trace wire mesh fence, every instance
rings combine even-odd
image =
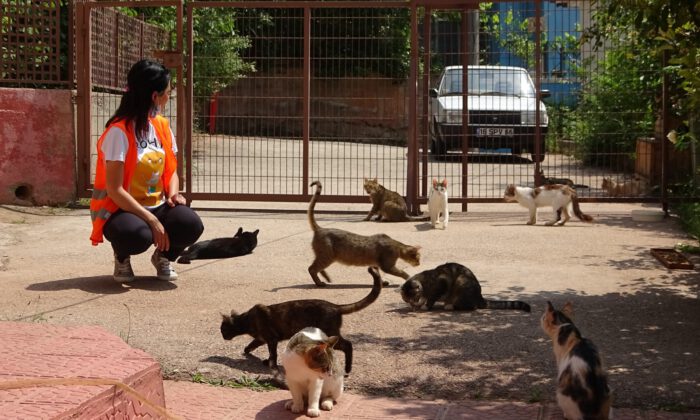
[[[197,199],[307,201],[309,181],[321,179],[328,199],[339,201],[366,201],[362,180],[371,177],[415,203],[425,203],[433,177],[448,180],[452,202],[500,201],[506,184],[533,186],[554,183],[572,184],[584,200],[635,201],[658,200],[663,182],[681,180],[690,170],[690,153],[673,150],[665,138],[660,108],[661,84],[639,83],[639,80],[661,80],[661,63],[650,63],[648,68],[630,68],[624,59],[635,51],[622,50],[616,40],[592,40],[588,29],[595,24],[595,7],[587,1],[489,2],[470,10],[443,1],[439,9],[402,2],[304,3],[277,2],[261,3],[200,1],[187,3],[187,78],[182,80],[191,94],[185,107],[177,109],[175,95],[167,113],[173,123],[178,112],[192,117],[180,144],[189,151],[184,157],[186,187]],[[90,161],[95,161],[94,145],[106,121],[117,107],[128,67],[140,57],[156,57],[156,50],[173,49],[172,20],[176,14],[143,13],[145,6],[118,9],[89,1],[91,26]],[[3,84],[13,80],[6,64],[11,47],[31,42],[16,35],[33,33],[12,28],[12,22],[33,26],[36,21],[18,17],[25,2],[3,3]],[[35,13],[60,23],[62,10]],[[673,170],[661,171],[666,158]],[[46,72],[36,80],[56,78]]]

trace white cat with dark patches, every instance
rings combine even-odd
[[[570,218],[568,207],[571,203],[576,217],[585,222],[592,222],[593,218],[589,215],[584,214],[580,209],[576,191],[572,188],[568,186],[559,184],[546,185],[534,188],[517,186],[511,184],[506,187],[503,199],[508,202],[517,202],[522,206],[528,208],[529,212],[529,218],[527,224],[532,225],[536,224],[537,207],[551,206],[554,213],[554,218],[546,223],[547,226],[555,225],[559,226],[563,226]],[[561,218],[559,214],[561,211]]]
[[[441,214],[442,216],[442,222],[443,230],[447,228],[449,220],[448,201],[447,180],[443,179],[440,183],[437,179],[433,179],[432,184],[432,189],[431,189],[428,201],[428,208],[432,227],[435,228]]]
[[[285,408],[295,413],[302,413],[306,405],[306,416],[311,417],[320,417],[320,410],[331,411],[335,402],[342,395],[344,384],[344,372],[337,358],[335,357],[333,347],[339,341],[337,336],[327,337],[323,331],[314,327],[307,327],[295,334],[289,341],[285,351],[282,355],[281,360],[285,370],[285,378],[293,399],[285,403]]]

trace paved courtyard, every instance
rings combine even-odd
[[[355,346],[354,368],[346,383],[349,395],[458,402],[475,401],[511,401],[517,404],[553,401],[555,367],[550,344],[539,328],[539,317],[547,299],[559,305],[570,299],[576,308],[576,324],[599,346],[609,370],[617,408],[699,411],[700,383],[696,349],[700,348],[700,307],[698,303],[698,270],[666,270],[648,251],[655,247],[670,247],[688,239],[673,217],[657,223],[638,223],[629,218],[630,210],[644,206],[636,204],[582,204],[583,211],[597,218],[592,225],[573,220],[563,228],[525,225],[526,210],[512,204],[470,205],[469,213],[454,213],[448,230],[432,230],[427,223],[378,224],[360,221],[368,205],[336,205],[320,202],[318,223],[364,234],[383,232],[403,242],[422,246],[423,261],[420,267],[399,266],[412,274],[448,261],[462,262],[474,271],[487,298],[525,300],[533,306],[533,313],[485,310],[470,313],[410,312],[395,291],[403,280],[384,275],[392,283],[368,309],[346,316],[342,332]],[[139,280],[128,286],[111,281],[112,257],[109,246],[90,247],[88,211],[0,206],[0,320],[62,325],[98,325],[156,358],[167,378],[191,380],[193,376],[209,381],[243,378],[265,384],[275,378],[259,361],[268,354],[262,347],[246,358],[241,352],[250,339],[241,337],[225,342],[218,331],[221,313],[246,310],[256,303],[272,303],[310,297],[341,303],[357,301],[368,292],[371,281],[364,268],[333,265],[328,270],[335,283],[324,289],[315,289],[306,270],[312,258],[310,230],[304,212],[279,212],[276,204],[265,204],[267,211],[201,211],[205,226],[204,239],[233,234],[240,225],[246,230],[260,229],[258,248],[250,255],[229,260],[199,261],[177,267],[181,278],[175,284],[156,281],[147,255],[132,258]],[[224,207],[224,203],[194,203],[195,207]],[[251,207],[250,202],[230,206]],[[325,213],[330,210],[357,211]]]

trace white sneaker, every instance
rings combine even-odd
[[[116,282],[123,283],[127,283],[135,280],[134,272],[130,264],[130,257],[128,257],[122,262],[120,263],[115,253],[114,258],[114,271],[113,278]]]
[[[177,280],[178,276],[174,269],[172,268],[171,263],[167,258],[162,256],[159,250],[156,249],[151,258],[151,262],[157,271],[157,279],[167,281],[172,281]]]

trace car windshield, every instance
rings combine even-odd
[[[469,95],[476,95],[514,96],[529,97],[534,97],[534,89],[531,80],[525,71],[517,69],[507,68],[500,69],[488,68],[482,68],[474,69],[470,67],[468,70],[468,79]],[[445,95],[458,94],[462,94],[462,68],[453,68],[446,70],[440,89],[440,94]]]

